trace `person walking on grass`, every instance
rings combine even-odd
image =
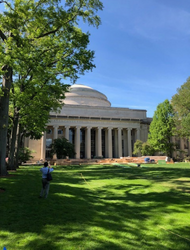
[[[49,162],[45,162],[44,165],[44,167],[39,170],[42,172],[42,187],[39,198],[47,198],[49,191],[50,183],[47,179],[47,174],[49,170],[49,173],[53,171],[54,170],[50,165],[50,164],[47,163]],[[49,167],[47,166],[49,165]]]

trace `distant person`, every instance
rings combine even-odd
[[[145,163],[149,163],[150,161],[150,159],[151,158],[147,157],[144,159]]]
[[[49,191],[50,183],[47,179],[47,175],[48,171],[51,172],[54,170],[50,165],[50,164],[47,163],[49,162],[45,162],[44,165],[44,167],[39,170],[42,172],[42,187],[39,198],[47,198]],[[48,166],[49,164],[49,168]]]
[[[5,161],[6,166],[8,166],[8,164],[9,158],[7,157],[6,156]]]

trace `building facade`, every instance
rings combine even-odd
[[[50,120],[47,126],[47,130],[44,134],[41,140],[34,140],[26,139],[25,145],[36,152],[33,155],[35,160],[48,159],[50,156],[51,145],[53,140],[63,136],[75,145],[76,159],[86,158],[87,159],[103,157],[104,158],[117,158],[131,156],[133,155],[134,144],[137,139],[144,141],[147,141],[149,126],[151,119],[146,117],[146,110],[110,107],[112,106],[105,95],[87,86],[79,84],[75,84],[70,87],[70,92],[66,93],[66,98],[64,101],[64,105],[59,113],[50,113]]]

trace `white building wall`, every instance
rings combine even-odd
[[[134,110],[126,108],[103,107],[96,107],[71,105],[64,105],[60,113],[51,112],[50,115],[53,115],[58,117],[65,116],[87,117],[105,118],[109,118],[111,119],[115,118],[120,119],[146,119],[146,110]]]

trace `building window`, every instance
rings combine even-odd
[[[51,150],[46,150],[46,159],[51,159],[52,155],[51,154]]]
[[[112,157],[114,157],[114,150],[115,146],[114,148],[115,142],[114,130],[112,130]]]
[[[52,144],[52,139],[46,139],[46,148],[51,148]]]
[[[102,155],[104,159],[105,157],[105,129],[102,129]]]
[[[69,129],[69,142],[73,144],[74,144],[75,138],[75,130],[73,129]]]
[[[63,130],[62,129],[58,129],[58,134],[61,135],[63,134]]]
[[[47,137],[46,142],[46,159],[50,159],[51,157],[51,151],[52,143],[52,139],[49,138],[49,140]]]
[[[47,134],[52,134],[52,129],[48,129],[47,132]]]
[[[124,140],[122,138],[122,157],[124,157]]]
[[[91,129],[91,158],[94,158],[95,154],[95,137],[96,133],[95,129]]]
[[[80,157],[81,159],[85,158],[85,131],[86,130],[82,129],[80,131]]]

